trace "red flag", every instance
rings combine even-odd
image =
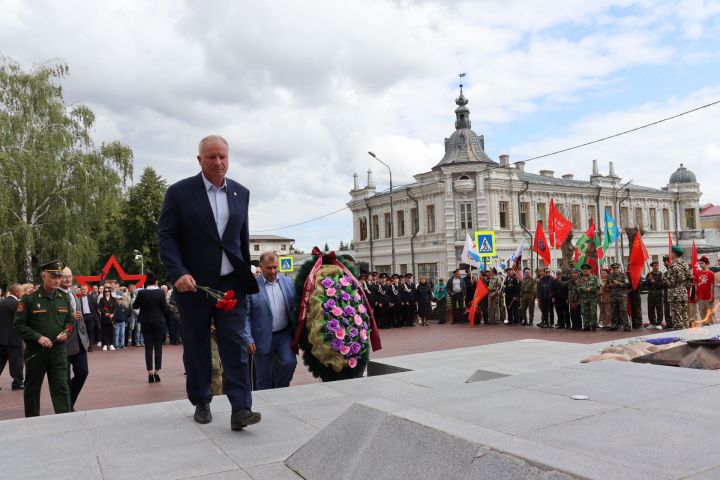
[[[573,226],[571,222],[564,217],[556,208],[554,203],[554,199],[551,198],[550,203],[548,223],[548,234],[550,238],[550,246],[554,248],[559,248],[563,243],[571,231]]]
[[[474,326],[474,322],[477,310],[477,307],[479,303],[489,292],[483,280],[480,278],[477,283],[474,295],[469,309],[469,313],[468,317],[470,326]]]
[[[672,257],[671,255],[673,243],[672,238],[671,232],[669,230],[668,233],[668,265],[672,263]]]
[[[533,249],[543,261],[546,266],[550,265],[551,261],[551,256],[546,239],[542,226],[542,222],[538,221],[535,235],[534,240]]]
[[[649,255],[641,238],[639,231],[638,231],[633,242],[631,254],[629,262],[628,270],[633,290],[637,289],[638,287],[645,262],[649,259]]]
[[[691,257],[690,266],[693,273],[695,272],[697,268],[698,258],[698,254],[696,245],[694,241],[694,239],[692,243]]]

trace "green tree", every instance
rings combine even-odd
[[[123,259],[119,259],[123,265],[129,265],[135,262],[136,250],[143,255],[144,271],[152,271],[157,274],[160,279],[164,278],[165,271],[160,260],[157,243],[157,224],[167,188],[167,182],[151,167],[145,167],[138,183],[129,189],[123,209],[120,224],[123,233],[124,245]]]
[[[326,242],[324,246],[324,250],[325,252],[329,252],[330,251],[328,243]]]
[[[66,105],[60,83],[69,74],[68,66],[60,62],[47,63],[26,71],[14,61],[0,56],[0,179],[7,190],[0,198],[2,209],[6,213],[0,220],[4,234],[0,239],[4,265],[7,276],[32,281],[34,264],[59,257],[79,272],[86,272],[96,266],[98,259],[97,240],[106,220],[108,205],[120,201],[123,187],[132,176],[132,150],[116,140],[96,147],[90,136],[95,120],[93,112],[84,105]]]

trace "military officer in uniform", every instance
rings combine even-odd
[[[13,327],[26,343],[26,375],[24,397],[25,413],[26,417],[38,416],[40,412],[40,392],[44,377],[47,374],[50,393],[55,413],[65,413],[70,411],[70,394],[67,379],[67,356],[65,344],[67,333],[72,327],[73,318],[67,295],[58,289],[64,267],[61,261],[55,260],[40,266],[42,285],[36,292],[25,296],[19,301]]]
[[[606,286],[610,289],[611,300],[610,304],[612,321],[611,330],[617,330],[622,322],[624,331],[631,331],[631,326],[628,319],[627,304],[627,291],[629,282],[626,274],[620,271],[620,266],[618,262],[611,265],[611,271],[607,278]]]
[[[534,321],[535,305],[535,299],[537,295],[536,281],[532,276],[530,268],[525,268],[523,280],[522,279],[520,290],[520,310],[522,318],[522,325],[528,325],[532,326]]]
[[[494,268],[489,271],[488,295],[488,324],[494,325],[500,323],[500,309],[503,283],[501,278],[497,274],[497,270]]]
[[[590,330],[595,331],[597,328],[597,312],[598,294],[600,291],[600,283],[596,275],[592,275],[592,266],[586,263],[581,266],[583,275],[578,282],[578,288],[580,296],[581,310],[584,326],[583,330],[587,331]]]
[[[687,289],[691,288],[693,283],[693,277],[689,266],[682,259],[685,250],[675,244],[671,249],[671,253],[672,263],[668,266],[667,270],[664,274],[664,279],[668,289],[668,301],[674,330],[680,330],[689,328],[688,313],[688,296]]]
[[[662,329],[663,315],[664,311],[663,302],[664,291],[666,287],[663,274],[659,271],[659,261],[653,261],[650,265],[652,270],[647,274],[646,279],[648,286],[648,295],[647,299],[648,311],[649,329]]]

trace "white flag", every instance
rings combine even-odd
[[[479,269],[481,265],[481,259],[473,242],[471,238],[466,231],[466,240],[461,256],[461,260],[466,263]]]

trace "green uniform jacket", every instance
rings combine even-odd
[[[621,272],[615,273],[615,274],[611,272],[608,276],[606,285],[610,290],[610,294],[612,299],[620,298],[626,296],[629,283],[628,279],[625,273]],[[617,281],[619,283],[617,285],[612,283],[613,281]]]
[[[67,295],[59,290],[48,293],[41,287],[37,292],[24,296],[18,304],[17,310],[14,321],[14,329],[26,343],[29,349],[40,349],[38,341],[43,335],[53,341],[64,330],[73,323],[72,314]]]
[[[591,275],[588,277],[581,277],[578,282],[579,288],[579,292],[581,300],[586,302],[589,301],[597,301],[597,296],[600,289],[600,282],[596,275]],[[590,290],[587,293],[585,290],[586,288]]]

